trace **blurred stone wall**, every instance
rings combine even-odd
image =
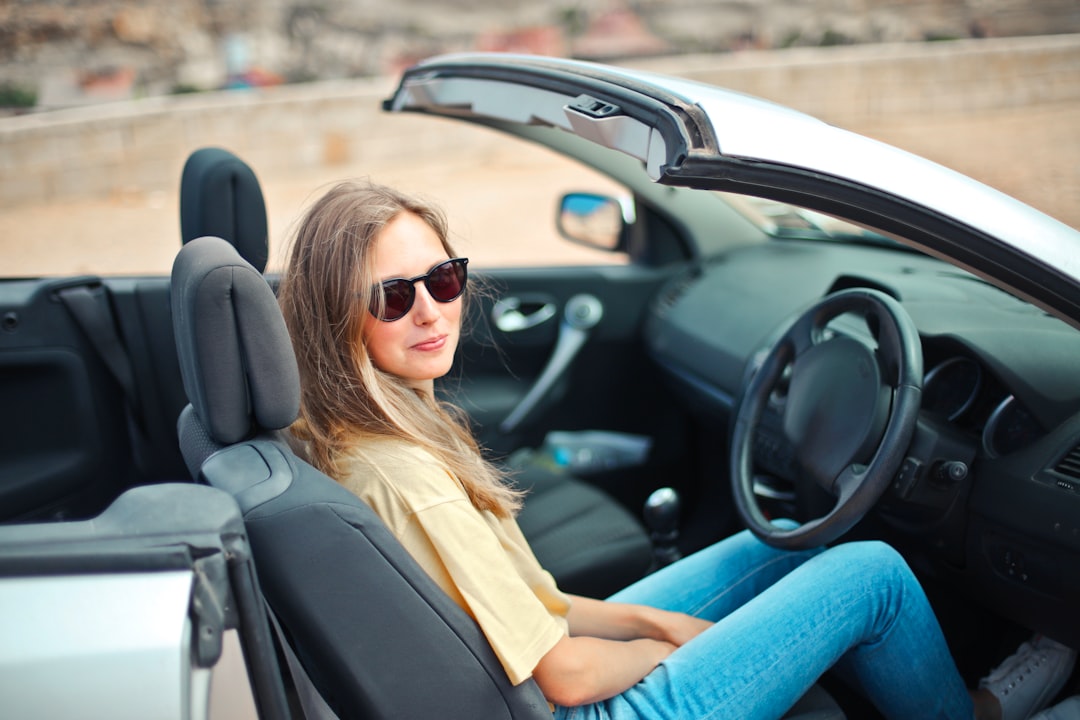
[[[921,44],[902,43],[831,48],[795,48],[783,51],[669,57],[623,63],[721,86],[780,102],[840,126],[853,129],[882,118],[971,113],[1080,101],[1080,35],[1036,37]]]
[[[152,98],[0,119],[0,208],[55,203],[69,199],[114,197],[126,193],[175,192],[184,158],[197,147],[219,144],[238,153],[267,176],[287,177],[289,173],[349,163],[380,162],[423,163],[430,153],[459,153],[464,161],[478,135],[463,131],[458,138],[454,122],[432,134],[430,120],[383,114],[379,103],[394,89],[390,79],[330,81],[277,87]],[[957,41],[947,43],[866,45],[665,57],[635,61],[634,65],[711,82],[781,102],[843,127],[860,130],[877,120],[946,116],[963,118],[1018,107],[1080,106],[1080,35]]]
[[[645,56],[872,43],[921,42],[926,40],[1080,33],[1080,3],[1075,0],[555,0],[551,2],[500,0],[103,0],[0,0],[0,82],[30,89],[47,109],[123,97],[153,96],[181,90],[210,90],[229,85],[390,76],[420,57],[443,52],[476,49],[521,51],[607,60]]]

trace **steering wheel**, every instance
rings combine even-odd
[[[859,288],[831,293],[804,312],[771,347],[759,369],[745,385],[731,434],[731,478],[737,509],[745,525],[766,544],[785,549],[801,549],[828,544],[849,530],[873,507],[900,468],[913,435],[920,406],[923,365],[919,336],[909,315],[894,298],[876,290]],[[786,396],[775,403],[781,411],[781,431],[797,470],[836,498],[836,505],[825,515],[794,528],[776,526],[761,512],[753,488],[754,441],[764,414],[790,367]],[[826,326],[839,316],[849,314],[861,316],[877,342],[877,350],[851,336],[835,332]]]

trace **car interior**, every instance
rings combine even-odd
[[[810,541],[882,538],[901,551],[924,585],[969,686],[1035,630],[1080,647],[1080,375],[1075,370],[1080,333],[1039,308],[880,232],[822,230],[820,217],[780,203],[749,204],[718,192],[655,186],[632,158],[602,153],[571,136],[543,141],[625,184],[623,197],[568,188],[553,221],[567,240],[622,252],[629,261],[615,265],[489,268],[478,273],[489,291],[474,304],[453,373],[440,390],[468,411],[480,441],[530,493],[518,521],[538,557],[566,591],[603,598],[664,564],[738,531],[748,515],[768,534],[770,518],[831,518],[829,532]],[[0,599],[9,580],[184,569],[195,576],[199,611],[189,613],[203,640],[199,669],[219,663],[222,637],[235,629],[259,717],[551,717],[548,705],[533,681],[512,687],[475,623],[439,590],[362,502],[304,461],[290,444],[287,429],[298,414],[300,381],[268,267],[266,204],[254,169],[226,148],[200,148],[182,169],[180,246],[171,277],[14,278],[0,281],[0,392],[9,410],[0,422]],[[856,453],[884,434],[900,472],[883,474],[867,456],[875,494],[832,518],[833,498],[798,469],[816,447],[850,441]],[[828,675],[785,717],[810,719],[878,717],[863,698]],[[782,408],[799,392],[834,397],[850,425],[820,427],[804,418],[807,443],[795,445],[786,436]],[[784,343],[845,336],[821,384],[793,382]],[[869,348],[903,385],[923,387],[896,402],[874,403],[876,388],[853,380]],[[903,414],[914,434],[891,439],[893,414]],[[826,453],[808,461],[826,475],[837,472]],[[513,131],[528,140],[547,131],[526,126]],[[1075,672],[1065,692],[1080,689]]]

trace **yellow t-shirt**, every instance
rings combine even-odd
[[[540,566],[514,519],[501,519],[472,505],[459,481],[427,451],[398,439],[373,439],[356,446],[344,463],[340,483],[370,505],[409,552],[443,590],[477,622],[514,685],[528,679],[541,658],[568,632],[566,617],[571,600],[558,589],[552,576]]]

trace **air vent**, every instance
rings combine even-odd
[[[695,273],[689,273],[673,281],[665,288],[661,292],[657,298],[655,311],[657,315],[662,317],[666,315],[668,311],[676,305],[686,291],[691,285],[695,278]]]
[[[1080,480],[1080,445],[1077,445],[1057,463],[1054,469],[1058,474],[1075,479]]]

